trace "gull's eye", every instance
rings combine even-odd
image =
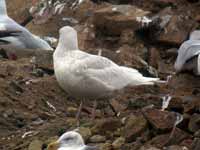
[[[68,137],[64,139],[66,140],[64,141],[70,141],[74,139],[70,137]]]

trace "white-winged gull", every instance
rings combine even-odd
[[[39,49],[48,50],[52,50],[52,49],[47,42],[41,39],[35,35],[28,31],[28,30],[17,23],[7,15],[6,1],[4,0],[0,0],[0,30],[5,30],[10,31],[16,30],[22,32],[17,36],[13,36],[1,38],[1,39],[9,42],[11,44],[1,45],[0,48],[6,48],[23,49]]]
[[[199,57],[200,51],[200,36],[199,31],[195,31],[190,34],[190,39],[184,42],[180,47],[178,51],[178,55],[174,66],[177,73],[185,71],[193,71],[194,74],[199,75],[200,75],[200,55]]]
[[[94,99],[94,100],[112,95],[116,91],[120,90],[127,86],[147,85],[151,85],[155,82],[160,80],[157,78],[153,78],[145,77],[135,69],[121,66],[118,65],[109,59],[105,57],[90,54],[83,51],[79,50],[78,45],[77,34],[76,30],[68,26],[64,26],[66,27],[61,28],[59,32],[60,33],[59,42],[57,47],[53,55],[54,66],[55,74],[57,80],[60,86],[68,93],[73,96],[77,97],[81,99]]]
[[[2,39],[1,38],[3,38],[11,36],[19,36],[16,34],[21,32],[19,31],[12,31],[0,30],[0,41],[0,45],[6,44],[10,44],[10,42]]]
[[[93,146],[89,146],[85,145],[84,141],[81,135],[78,133],[74,131],[70,131],[65,133],[55,142],[51,143],[48,145],[47,150],[97,150],[97,147]]]

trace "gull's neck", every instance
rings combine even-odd
[[[59,39],[59,42],[55,52],[57,56],[61,56],[60,57],[64,56],[64,53],[76,50],[78,50],[78,44],[77,35],[69,36],[65,35],[67,36],[61,35]]]
[[[0,16],[7,16],[7,14],[6,1],[4,0],[0,0]]]

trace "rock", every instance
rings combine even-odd
[[[159,96],[147,95],[143,97],[140,97],[133,99],[130,100],[128,107],[134,109],[139,109],[153,104],[155,108],[159,108],[160,110],[162,103],[162,98]]]
[[[190,150],[188,148],[184,146],[173,145],[165,148],[167,149],[165,150]]]
[[[195,138],[192,145],[192,150],[199,150],[200,148],[200,138]]]
[[[135,140],[137,141],[131,143],[127,143],[120,149],[125,150],[138,150],[143,144],[139,141],[141,140]]]
[[[77,113],[77,108],[75,107],[68,107],[67,110],[67,114],[72,117],[74,117]]]
[[[53,69],[53,59],[52,54],[53,56],[53,51],[51,50],[47,50],[31,49],[23,49],[19,51],[15,52],[17,51],[14,49],[5,49],[0,51],[5,51],[6,55],[7,53],[8,59],[12,54],[16,55],[17,59],[24,58],[28,58],[35,57],[32,59],[33,61],[32,63],[36,64],[37,66],[42,68]]]
[[[45,121],[38,117],[39,118],[35,118],[32,122],[32,125],[36,125],[36,126],[44,124]]]
[[[155,109],[145,109],[147,110],[143,110],[143,113],[145,117],[155,129],[163,131],[169,130],[173,128],[175,123],[176,119],[175,113],[169,112],[167,111],[163,111]]]
[[[157,148],[152,146],[143,146],[138,150],[161,150]]]
[[[10,84],[11,87],[13,88],[14,92],[19,93],[17,94],[22,93],[24,92],[24,90],[20,84],[16,81],[11,81]]]
[[[106,141],[106,137],[104,136],[99,135],[95,135],[91,137],[90,137],[89,141],[92,143],[102,143]]]
[[[187,0],[188,2],[192,3],[196,3],[200,0]]]
[[[189,139],[186,139],[181,142],[180,145],[185,147],[189,149],[189,150],[192,149],[192,145],[193,141],[190,137]]]
[[[152,140],[147,142],[147,144],[149,144],[159,148],[162,148],[167,145],[176,145],[178,144],[185,139],[190,138],[190,135],[182,130],[178,128],[176,128],[174,133],[172,137],[170,138],[171,133],[159,135],[155,136],[157,137],[152,138]]]
[[[42,149],[43,142],[39,140],[33,140],[29,145],[28,150],[38,150]]]
[[[124,133],[125,137],[128,142],[134,141],[137,137],[141,135],[143,131],[147,128],[147,122],[145,118],[141,115],[138,116],[132,115],[130,116],[129,116],[126,123],[125,122]]]
[[[164,27],[164,31],[157,37],[159,38],[157,38],[159,42],[171,44],[175,45],[179,45],[183,43],[187,38],[194,24],[194,21],[188,18],[190,17],[187,16],[177,15],[173,15],[175,16],[172,16],[168,24]]]
[[[195,132],[194,136],[200,138],[200,128],[199,130]]]
[[[66,124],[70,127],[72,126],[76,126],[77,124],[77,119],[75,118],[69,118],[66,120]]]
[[[128,5],[110,5],[106,7],[95,11],[94,15],[93,22],[97,29],[102,29],[102,30],[105,34],[112,35],[121,35],[122,31],[127,30],[125,29],[130,29],[133,31],[139,28],[140,26],[138,20],[137,22],[137,17],[142,17],[149,14],[149,12],[145,11],[142,10],[134,6]]]
[[[124,111],[126,108],[126,106],[125,106],[115,99],[112,99],[109,101],[115,112],[118,112],[116,113]]]
[[[124,137],[120,137],[116,139],[112,144],[113,148],[115,149],[119,149],[120,150],[125,143],[125,138]]]
[[[120,119],[111,118],[107,118],[105,119],[101,119],[97,121],[95,125],[92,129],[92,133],[106,133],[106,131],[110,131],[111,132],[116,130],[121,127],[121,123],[122,124],[120,120]]]
[[[86,141],[92,136],[92,134],[90,128],[83,127],[79,127],[81,128],[78,128],[78,134],[79,132],[82,136],[85,142]]]
[[[160,58],[160,56],[159,52],[156,48],[152,48],[149,50],[149,53],[150,57],[149,55],[148,60],[149,64],[155,68],[158,68],[158,62]]]
[[[112,150],[112,145],[109,143],[103,143],[105,144],[101,144],[99,147],[99,150]]]
[[[171,110],[177,110],[179,112],[183,112],[184,110],[184,99],[183,101],[182,97],[172,97],[172,99],[170,101],[168,108]]]
[[[80,25],[80,27],[78,26],[76,30],[79,31],[78,34],[79,35],[78,38],[79,44],[79,48],[82,49],[86,50],[92,47],[94,47],[95,42],[94,42],[96,37],[94,27],[93,25],[88,27],[84,27],[86,26],[82,27]]]
[[[166,6],[167,5],[172,4],[176,2],[176,0],[153,0],[153,2],[158,4]]]
[[[133,42],[134,34],[132,31],[132,29],[127,29],[123,31],[122,30],[120,37],[120,43],[121,45],[126,44],[130,45],[133,44],[134,40]]]
[[[191,132],[195,132],[200,129],[200,114],[193,114],[191,118],[190,119],[188,127]]]
[[[167,7],[154,16],[152,17],[152,21],[149,25],[147,29],[144,30],[145,34],[143,33],[151,42],[156,42],[165,44],[178,46],[184,42],[187,38],[190,32],[195,25],[196,27],[196,22],[192,19],[190,18],[188,13],[187,12],[179,14],[175,12],[170,8],[172,7]]]

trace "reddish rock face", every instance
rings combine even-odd
[[[190,19],[188,19],[184,16],[185,17],[178,15],[174,15],[176,16],[173,16],[168,24],[164,29],[164,33],[163,31],[159,36],[158,41],[165,43],[173,44],[175,45],[179,45],[184,41],[185,41],[189,34],[191,30],[194,25],[194,21]]]
[[[126,123],[124,131],[125,137],[128,142],[134,141],[137,137],[141,136],[141,133],[144,132],[144,131],[147,127],[147,122],[146,120],[142,115],[138,116],[132,116],[134,115],[130,116],[129,117]]]
[[[185,132],[184,131],[177,128],[176,127],[174,134],[172,138],[170,138],[170,134],[165,134],[159,135],[153,138],[152,139],[152,140],[147,143],[150,144],[156,147],[161,148],[167,145],[174,145],[178,144],[185,139],[186,139],[191,136]]]
[[[176,119],[175,113],[171,112],[163,111],[155,109],[147,109],[143,111],[144,115],[148,121],[149,121],[152,126],[158,130],[164,131],[172,129],[174,126]]]
[[[97,29],[99,28],[107,34],[110,35],[120,35],[123,30],[128,29],[135,30],[139,28],[140,26],[139,22],[137,21],[137,17],[141,17],[149,14],[149,12],[145,11],[142,10],[134,6],[128,5],[111,5],[109,6],[95,11],[93,21]]]

